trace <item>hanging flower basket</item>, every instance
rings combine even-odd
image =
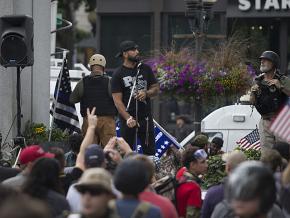
[[[213,52],[209,53],[202,57],[200,62],[197,63],[195,56],[190,50],[185,48],[177,52],[171,51],[163,52],[160,56],[149,59],[147,63],[150,65],[159,82],[161,91],[164,95],[173,96],[179,99],[189,100],[198,97],[204,100],[208,100],[213,97],[222,96],[242,95],[251,87],[255,73],[252,67],[246,65],[245,62],[241,62],[241,58],[239,57],[234,60],[230,60],[238,54],[236,51],[231,58],[230,52],[220,48]],[[234,50],[234,48],[226,48],[229,49]]]

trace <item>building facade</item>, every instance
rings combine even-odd
[[[191,35],[188,19],[184,15],[186,10],[184,0],[97,0],[97,50],[106,56],[109,68],[113,69],[121,63],[121,59],[116,59],[115,55],[118,51],[119,43],[127,38],[135,41],[139,44],[141,52],[145,57],[153,52],[157,50],[170,48],[172,46],[178,47],[191,46],[194,48],[194,39]],[[281,72],[285,73],[289,72],[290,67],[290,63],[288,59],[290,51],[290,32],[288,31],[290,24],[290,5],[289,0],[217,0],[212,9],[214,15],[210,22],[207,34],[209,36],[205,46],[211,46],[211,44],[223,39],[236,33],[237,34],[249,40],[248,50],[249,56],[254,65],[258,65],[258,58],[262,51],[267,50],[272,50],[278,53],[281,57]],[[174,121],[175,115],[182,114],[187,114],[192,117],[193,110],[192,105],[183,102],[179,102],[169,99],[154,104],[155,117],[163,124],[168,124]],[[159,112],[162,107],[162,113]]]

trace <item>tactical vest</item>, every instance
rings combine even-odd
[[[110,80],[109,77],[105,76],[95,77],[87,76],[83,78],[83,84],[84,90],[82,99],[80,103],[80,106],[81,114],[84,118],[87,114],[87,108],[93,109],[91,108],[96,107],[96,115],[103,116],[112,116],[116,115],[116,109],[112,98],[109,94],[108,88]]]
[[[263,82],[258,82],[259,87],[258,91],[254,93],[255,95],[255,106],[258,112],[262,115],[264,115],[272,113],[277,113],[287,101],[287,95],[280,90],[273,86],[269,86]]]

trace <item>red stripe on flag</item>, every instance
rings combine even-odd
[[[280,137],[288,142],[290,142],[290,108],[289,104],[290,103],[286,104],[273,122],[270,127],[270,129],[273,133],[279,137]]]

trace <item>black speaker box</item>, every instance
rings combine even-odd
[[[33,26],[34,22],[32,17],[25,15],[11,15],[7,16],[0,17],[0,64],[5,67],[21,66],[22,67],[28,66],[32,66],[34,62],[33,33]]]

